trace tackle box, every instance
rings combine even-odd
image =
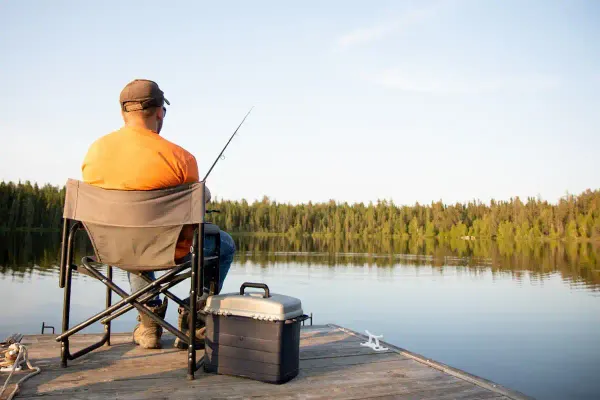
[[[239,376],[270,383],[284,383],[295,377],[299,370],[300,325],[307,317],[303,312],[300,299],[271,292],[266,284],[248,282],[241,285],[240,292],[210,296],[203,310],[206,322],[204,369],[207,372]],[[246,292],[246,288],[259,288],[262,292]]]

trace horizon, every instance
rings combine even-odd
[[[3,116],[0,120],[0,180],[42,182],[61,187],[68,178],[81,179],[81,163],[92,141],[122,126],[117,97],[124,84],[135,78],[155,79],[171,102],[161,135],[195,154],[202,177],[250,106],[256,106],[207,181],[213,195],[221,199],[259,201],[265,195],[281,204],[322,203],[332,201],[353,204],[392,200],[397,205],[426,204],[440,200],[445,204],[499,201],[540,197],[555,205],[565,194],[582,193],[600,183],[600,169],[596,154],[600,144],[600,41],[600,3],[593,1],[487,1],[460,0],[303,3],[304,7],[274,2],[222,4],[183,2],[172,5],[148,0],[142,8],[130,3],[97,4],[66,1],[47,3],[25,1],[0,4],[0,23],[7,39],[0,44],[4,58],[0,84],[8,94],[0,99]],[[155,36],[132,34],[147,31],[147,20],[160,22],[161,32]]]

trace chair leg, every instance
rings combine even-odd
[[[73,354],[70,353],[69,340],[70,334],[66,334],[69,330],[70,309],[71,297],[72,273],[74,268],[77,268],[73,264],[73,248],[75,236],[81,225],[78,221],[70,227],[67,243],[63,244],[64,258],[61,255],[61,268],[64,272],[63,276],[64,290],[63,313],[63,328],[62,333],[57,339],[61,344],[61,367],[67,367],[67,360],[73,360],[98,348],[105,344],[108,340],[111,331],[106,332],[101,341],[94,344]],[[110,301],[110,294],[107,300]]]
[[[218,295],[220,292],[220,278],[221,280],[220,273],[220,249],[221,245],[220,234],[218,234],[216,240],[216,253],[215,253],[218,257],[215,264],[214,269],[215,267],[214,274],[214,286],[215,287],[211,288],[212,295]]]
[[[75,236],[81,224],[78,221],[69,227],[69,221],[65,219],[63,230],[63,239],[61,255],[61,280],[63,281],[58,284],[64,284],[63,317],[62,332],[66,332],[69,328],[71,294],[73,255],[73,248]],[[68,336],[61,341],[61,367],[67,367],[67,360],[71,359]],[[68,237],[65,233],[68,227],[69,230]]]
[[[200,233],[197,228],[194,232],[191,273],[190,308],[190,313],[188,334],[189,338],[188,347],[188,372],[187,376],[188,380],[194,380],[194,374],[196,370],[196,359],[195,336],[197,313],[197,300],[199,264],[198,255],[198,251],[203,255],[203,231],[204,225],[200,223]]]
[[[105,325],[105,329],[106,345],[109,346],[111,345],[110,341],[111,329],[111,324],[110,319]],[[106,291],[106,308],[109,308],[111,305],[111,300],[112,292],[111,288],[107,286]],[[111,266],[107,266],[107,278],[112,281],[113,276],[112,272],[112,268]]]
[[[66,275],[64,291],[63,311],[63,315],[62,332],[68,331],[69,327],[70,306],[71,292],[72,273],[72,269],[70,263],[66,267]],[[69,357],[69,338],[65,337],[61,342],[61,367],[67,367],[67,361]]]

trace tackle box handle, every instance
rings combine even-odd
[[[309,319],[310,317],[308,315],[304,314],[302,315],[294,318],[292,319],[296,322],[302,322]]]
[[[262,298],[266,298],[270,297],[270,292],[269,288],[266,284],[262,283],[258,283],[246,282],[241,285],[240,290],[240,295],[244,295],[245,288],[253,288],[262,289],[266,292],[265,293]]]

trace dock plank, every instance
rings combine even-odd
[[[520,394],[503,388],[497,390],[490,386],[490,382],[482,379],[480,385],[475,377],[465,373],[466,380],[455,370],[450,373],[444,369],[418,359],[412,354],[385,344],[390,349],[381,353],[360,345],[364,338],[360,334],[334,325],[303,327],[301,334],[300,371],[297,377],[284,385],[272,385],[243,378],[198,372],[194,381],[186,381],[186,353],[172,348],[173,336],[164,335],[162,350],[144,350],[131,344],[131,334],[113,334],[110,347],[103,347],[75,361],[71,361],[66,369],[59,367],[60,347],[52,335],[25,336],[22,341],[29,349],[29,354],[35,365],[42,367],[42,373],[23,384],[19,397],[23,399],[99,399],[110,398],[131,400],[196,398],[229,399],[275,398],[280,399],[361,399],[365,398],[382,399],[390,398],[407,399],[479,399],[526,398]],[[70,350],[75,351],[97,341],[100,335],[74,335]],[[198,358],[202,357],[202,351],[198,351]]]

